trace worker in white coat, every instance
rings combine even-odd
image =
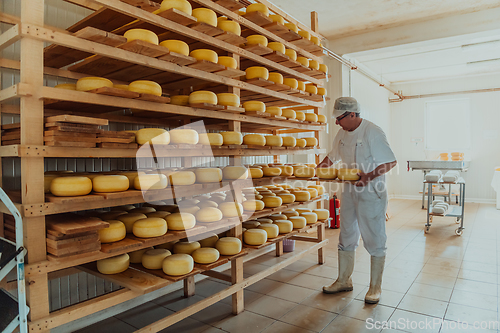
[[[388,198],[384,174],[393,168],[397,163],[395,156],[382,129],[376,125],[360,117],[360,107],[356,99],[349,97],[340,97],[335,102],[333,115],[336,119],[336,124],[342,127],[335,137],[332,151],[325,158],[317,167],[328,167],[341,160],[341,168],[359,169],[359,180],[353,184],[344,182],[342,193],[342,203],[340,211],[340,232],[338,250],[338,262],[339,272],[337,280],[331,285],[323,287],[323,293],[334,293],[353,290],[351,277],[354,267],[355,252],[361,235],[364,246],[371,256],[371,262],[370,287],[365,297],[365,302],[371,304],[378,303],[381,292],[382,276],[385,262],[386,248],[386,234],[385,227]]]

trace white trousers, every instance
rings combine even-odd
[[[342,251],[353,251],[358,247],[360,235],[362,237],[364,246],[371,256],[380,257],[385,256],[386,252],[386,242],[387,238],[385,229],[387,204],[388,202],[387,191],[375,192],[370,183],[368,186],[356,188],[354,185],[344,184],[344,189],[342,193],[340,212],[340,232],[338,249]]]

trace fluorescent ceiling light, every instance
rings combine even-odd
[[[495,66],[500,65],[500,58],[495,58],[497,59],[491,59],[483,60],[479,61],[469,62],[466,63],[467,67],[478,67]]]
[[[500,40],[493,40],[491,41],[483,42],[470,44],[466,44],[461,46],[462,51],[473,51],[491,49],[495,49],[500,48]]]

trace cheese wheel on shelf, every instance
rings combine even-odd
[[[142,266],[148,269],[152,269],[154,270],[158,269],[162,269],[162,264],[164,259],[172,254],[171,253],[170,251],[166,249],[151,249],[142,254],[141,260]]]
[[[325,115],[323,115],[319,114],[318,117],[318,122],[323,123],[327,123],[327,119]]]
[[[156,145],[168,145],[170,142],[170,137],[169,133],[165,130],[160,128],[144,128],[136,131],[136,142],[141,145],[148,143]]]
[[[222,135],[223,139],[223,144],[226,145],[241,145],[243,142],[243,135],[239,132],[232,131],[229,131],[225,132],[221,132],[220,134]]]
[[[278,15],[269,15],[269,17],[272,21],[282,25],[286,24],[285,23],[284,18],[282,16]]]
[[[297,89],[298,87],[298,81],[296,79],[290,78],[284,78],[283,83],[283,84],[288,86],[293,89]]]
[[[68,197],[73,196],[80,196],[89,194],[92,190],[92,181],[87,177],[69,176],[67,177],[60,177],[54,178],[51,182],[50,187],[50,191],[53,195],[58,196]]]
[[[245,211],[259,211],[264,209],[265,208],[265,204],[263,201],[259,200],[248,200],[242,203],[242,204]]]
[[[296,114],[295,110],[291,109],[282,109],[282,116],[286,117],[288,119],[294,119],[296,118]]]
[[[80,79],[79,79],[76,84],[76,90],[79,91],[87,91],[94,90],[99,88],[106,87],[112,88],[113,86],[113,82],[105,78],[97,77],[85,77]]]
[[[248,112],[265,112],[266,107],[264,103],[260,101],[248,101],[243,103],[243,108],[245,108],[245,111]]]
[[[285,54],[286,50],[285,45],[279,42],[269,42],[267,46],[274,51],[279,52],[283,54]]]
[[[246,45],[260,45],[266,47],[268,46],[268,38],[262,35],[250,35],[246,37],[247,41],[246,40]]]
[[[214,93],[210,91],[194,91],[196,92],[192,92],[189,96],[189,104],[205,104],[203,103],[212,104],[217,104],[217,95]]]
[[[317,122],[318,120],[318,115],[314,113],[305,113],[305,120],[308,121],[313,122]]]
[[[283,142],[283,146],[286,147],[295,147],[296,145],[296,138],[289,136],[285,136],[283,137],[282,138]]]
[[[247,230],[257,228],[259,227],[261,223],[258,221],[250,220],[242,223],[242,226],[247,229],[249,229]],[[270,220],[270,222],[271,223],[274,221]],[[265,223],[269,223],[269,222],[265,222]]]
[[[227,20],[218,20],[217,25],[217,27],[227,32],[228,32],[238,35],[236,36],[241,36],[241,28],[239,23],[234,21],[229,20],[225,19]]]
[[[118,216],[116,219],[124,223],[126,230],[127,233],[132,233],[133,231],[133,226],[135,222],[141,219],[145,219],[148,217],[144,214],[140,213],[129,213],[127,214]]]
[[[317,222],[318,218],[317,214],[313,212],[305,212],[300,214],[300,216],[304,217],[306,220],[307,224],[313,224]]]
[[[278,226],[279,230],[279,233],[282,234],[288,233],[292,231],[293,231],[293,222],[292,222],[288,220],[277,220],[273,223]]]
[[[285,55],[287,55],[291,60],[296,61],[297,58],[297,54],[295,50],[291,49],[286,49],[285,51]]]
[[[134,81],[129,84],[129,89],[130,91],[142,94],[149,94],[157,96],[161,96],[162,94],[162,90],[161,86],[157,83],[153,81],[143,80],[136,80],[138,81]]]
[[[225,66],[229,68],[237,69],[237,61],[233,57],[225,56],[219,56],[218,59],[218,64]]]
[[[318,46],[320,46],[320,38],[316,36],[311,36],[310,40],[312,41],[310,42],[314,42],[312,43]]]
[[[311,197],[312,198],[316,198],[318,195],[318,190],[315,188],[309,187],[304,190],[306,190],[310,193]]]
[[[196,241],[192,242],[184,241],[180,241],[174,244],[174,253],[177,254],[187,254],[191,255],[193,252],[201,247],[200,243]]]
[[[328,219],[330,214],[330,211],[327,209],[314,209],[313,212],[314,213],[317,215],[317,219],[323,221]]]
[[[126,234],[126,228],[123,222],[116,220],[107,220],[110,227],[98,230],[100,242],[103,243],[110,243],[119,241],[125,238]]]
[[[329,167],[328,168],[322,167],[318,167],[320,168],[316,168],[316,172],[317,176],[321,179],[336,179],[337,177],[337,169]]]
[[[293,167],[286,165],[282,166],[278,166],[281,170],[282,171],[281,174],[282,176],[286,176],[288,177],[293,175]]]
[[[282,111],[280,107],[276,107],[270,106],[272,107],[266,107],[266,111],[264,112],[272,114],[276,116],[280,116],[282,115]]]
[[[312,212],[312,209],[304,207],[300,208],[296,208],[295,211],[296,211],[300,214],[304,213],[305,212]]]
[[[273,223],[274,221],[272,219],[268,218],[260,218],[256,219],[257,222],[262,223]]]
[[[269,10],[267,6],[263,4],[259,3],[252,3],[246,8],[246,12],[247,14],[253,12],[259,12],[268,17],[269,15]]]
[[[298,216],[299,216],[299,213],[297,211],[293,210],[287,210],[289,211],[285,211],[281,213],[288,217],[286,218],[289,219],[291,218],[289,217]]]
[[[198,206],[200,209],[208,207],[212,207],[217,208],[218,206],[218,204],[214,201],[210,200],[206,200],[199,203]]]
[[[219,105],[228,106],[239,107],[240,105],[240,98],[238,95],[231,93],[219,93],[221,94],[217,94],[218,103]]]
[[[243,236],[244,242],[249,245],[258,246],[265,244],[267,241],[267,233],[265,230],[261,229],[251,229],[244,232]]]
[[[164,211],[156,211],[154,212],[146,213],[146,216],[149,218],[155,217],[159,218],[163,218],[163,219],[171,213]]]
[[[97,261],[97,270],[102,274],[108,275],[113,274],[117,274],[122,272],[128,269],[129,265],[129,254],[124,254],[109,258],[100,260]]]
[[[177,171],[169,175],[169,177],[170,181],[173,186],[177,186],[181,185],[181,186],[194,184],[196,181],[196,177],[194,172],[190,171]]]
[[[63,83],[55,86],[54,88],[70,90],[77,90],[76,85],[77,84],[71,83]]]
[[[195,217],[196,215],[196,220],[203,223],[210,223],[219,221],[223,218],[223,214],[220,209],[213,207],[204,207],[206,208],[202,208],[196,212]]]
[[[299,35],[308,40],[310,40],[311,36],[309,32],[304,30],[299,30],[298,33]]]
[[[263,197],[262,201],[264,201],[266,209],[267,208],[275,208],[281,206],[282,204],[283,203],[281,198],[279,197],[273,196]]]
[[[307,221],[305,217],[301,216],[290,216],[289,219],[290,223],[291,221],[293,225],[293,229],[300,229],[304,228],[307,224]]]
[[[183,12],[189,15],[193,14],[192,13],[192,7],[190,3],[186,0],[163,0],[161,3],[160,9],[159,9],[158,13],[174,8]]]
[[[199,143],[203,145],[219,146],[223,145],[223,137],[221,134],[217,133],[200,133],[199,136]]]
[[[135,264],[142,263],[142,257],[144,253],[155,248],[151,247],[147,247],[149,248],[146,248],[134,251],[128,253],[129,257],[129,262]]]
[[[167,216],[166,219],[168,227],[169,230],[178,231],[182,231],[186,230],[191,229],[195,226],[196,222],[196,219],[194,215],[189,213],[183,212],[181,213],[173,213]]]
[[[244,210],[242,204],[233,202],[224,202],[220,204],[218,208],[222,211],[223,216],[226,218],[237,217],[242,215]]]
[[[192,253],[193,261],[199,264],[210,264],[215,262],[219,259],[220,255],[219,251],[214,248],[207,247],[203,248],[200,248],[196,250]]]
[[[244,167],[240,166],[225,166],[223,170],[223,178],[228,180],[247,179],[249,175],[248,169]]]
[[[217,183],[221,181],[222,179],[222,170],[218,168],[199,168],[195,170],[196,182],[201,183]]]
[[[188,106],[189,104],[189,96],[187,95],[177,95],[175,96],[171,96],[170,99],[170,104],[184,106]]]
[[[130,214],[138,213],[143,214],[151,213],[156,211],[154,207],[142,206],[144,207],[141,207],[135,208],[129,211]]]
[[[298,62],[305,67],[309,67],[309,59],[304,57],[299,56],[296,61]],[[307,89],[307,86],[306,87]]]
[[[93,186],[93,190],[96,192],[117,192],[126,191],[129,187],[129,181],[127,177],[122,175],[104,175],[93,178],[92,182]]]
[[[326,64],[320,64],[319,68],[319,72],[320,71],[326,74],[328,73],[328,68]]]
[[[273,221],[280,220],[286,220],[287,218],[287,216],[283,214],[279,213],[277,214],[273,214],[268,217]]]
[[[44,193],[50,193],[50,187],[52,180],[58,177],[57,175],[45,175],[44,178]]]
[[[296,119],[302,121],[306,120],[305,119],[305,113],[301,111],[296,111]]]
[[[157,45],[159,44],[159,40],[157,35],[153,32],[149,30],[143,29],[130,29],[124,33],[124,36],[127,40],[127,42],[130,42],[134,40],[139,40],[147,42],[153,44]]]
[[[263,172],[261,168],[249,168],[250,177],[253,179],[263,178]]]
[[[285,27],[286,27],[290,30],[296,33],[298,33],[298,28],[295,24],[291,23],[287,23],[289,22],[285,23]]]
[[[268,80],[269,76],[269,72],[267,68],[259,66],[251,66],[253,67],[249,67],[245,70],[246,74],[246,79],[249,80],[257,78],[261,78],[267,80]]]
[[[305,147],[307,143],[305,139],[297,139],[296,142],[296,147],[304,148]]]
[[[189,56],[189,45],[183,41],[179,40],[164,40],[158,45],[168,48],[170,52],[173,52],[187,56]]]
[[[213,234],[212,236],[205,238],[199,241],[201,247],[204,248],[215,248],[216,244],[219,239],[218,235],[217,234]]]
[[[313,188],[317,190],[317,194],[319,195],[323,195],[325,193],[325,189],[323,185],[310,185],[307,187],[312,188]]]
[[[357,169],[349,169],[341,168],[343,169],[339,169],[337,173],[337,177],[341,180],[347,180],[351,181],[355,180],[359,180],[360,178],[357,173],[361,173],[361,170]]]
[[[281,174],[281,169],[277,167],[266,167],[262,169],[264,176],[269,177],[273,177],[282,175]]]
[[[294,176],[298,177],[299,178],[311,178],[315,176],[315,169],[310,167],[304,166],[300,166],[296,168],[294,168]]]
[[[243,143],[244,145],[248,145],[265,146],[266,141],[264,136],[259,134],[248,134],[243,137]]]
[[[278,195],[282,200],[283,204],[287,204],[295,202],[295,195],[291,194],[278,194]]]
[[[298,85],[297,89],[303,91],[305,91],[305,86],[306,86],[304,82],[299,80],[298,81]]]
[[[198,23],[202,22],[210,25],[216,27],[217,25],[217,17],[216,13],[212,10],[207,8],[201,8],[201,7],[192,10],[192,16],[196,17]]]
[[[314,60],[309,60],[309,68],[316,70],[319,70],[319,65],[320,65],[318,61]]]
[[[218,240],[215,246],[215,248],[219,251],[221,255],[235,255],[241,252],[242,248],[242,245],[241,240],[235,237],[223,237]]]
[[[164,235],[167,231],[167,222],[162,218],[148,218],[144,219],[137,220],[134,224],[132,229],[133,233],[136,237],[144,238],[148,238],[157,237]]]
[[[267,135],[269,136],[265,136],[266,142],[266,146],[277,147],[281,147],[283,144],[283,139],[278,135]]]
[[[306,147],[314,147],[318,145],[318,142],[317,138],[311,137],[307,137],[309,138],[304,138],[306,141]]]
[[[213,63],[217,63],[218,59],[218,55],[215,51],[208,49],[195,49],[190,52],[189,56],[190,56],[200,61],[203,60],[208,61]]]
[[[278,84],[283,84],[283,78],[282,74],[272,72],[274,73],[269,73],[268,80]]]
[[[162,189],[166,188],[168,184],[168,180],[166,176],[162,174],[139,174],[134,180],[134,189],[145,191]]]
[[[267,235],[268,240],[269,239],[278,237],[279,233],[279,228],[277,225],[268,223],[263,223],[265,224],[261,224],[258,228],[263,230],[266,231]]]
[[[197,131],[192,129],[174,129],[170,131],[169,131],[171,143],[176,144],[197,144],[199,140],[199,137]]]
[[[162,269],[165,274],[173,276],[179,276],[184,275],[189,273],[193,270],[194,266],[194,262],[193,258],[189,255],[185,254],[172,254],[174,255],[167,256],[164,260],[162,264]]]
[[[310,192],[306,191],[296,191],[292,194],[294,194],[296,198],[296,201],[301,202],[309,201],[311,198]]]
[[[306,84],[305,89],[306,92],[313,94],[317,94],[317,87],[315,85],[311,84]]]

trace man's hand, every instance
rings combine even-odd
[[[355,186],[362,187],[364,187],[368,185],[368,184],[372,179],[370,175],[369,174],[360,172],[360,173],[356,174],[361,178],[355,183]]]

